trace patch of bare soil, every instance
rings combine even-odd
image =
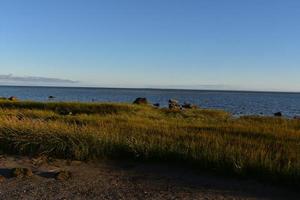
[[[212,175],[199,174],[188,170],[172,166],[155,164],[145,164],[130,162],[100,162],[95,163],[91,162],[87,163],[76,161],[52,160],[42,157],[37,158],[0,156],[0,199],[78,199],[185,199],[300,199],[300,195],[294,190],[262,184],[254,181],[237,180],[217,177]],[[22,169],[27,172],[28,170],[32,172],[32,176],[25,176],[17,177],[12,175],[13,169]]]

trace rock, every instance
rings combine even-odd
[[[52,99],[57,98],[53,96],[49,96],[48,99]]]
[[[160,106],[160,104],[159,103],[155,103],[154,105],[153,103],[153,106],[159,108]]]
[[[169,109],[170,109],[174,110],[181,109],[181,107],[178,101],[179,100],[171,99],[168,101],[169,105]]]
[[[294,116],[294,119],[299,120],[300,120],[300,116]]]
[[[61,170],[63,171],[59,171],[56,175],[55,178],[56,180],[65,181],[71,178],[72,176],[71,172],[65,170]]]
[[[274,113],[274,116],[279,117],[283,116],[282,115],[282,113],[281,112],[278,112]]]
[[[13,101],[17,101],[18,100],[17,97],[13,96],[12,96],[8,98],[8,100]]]
[[[33,174],[31,170],[32,169],[26,168],[13,168],[11,172],[11,175],[14,177],[21,178],[25,177],[29,177],[33,176]]]
[[[133,104],[144,105],[148,104],[148,102],[146,98],[144,98],[138,97],[140,98],[136,98],[134,102],[133,103]]]
[[[198,107],[199,106],[189,103],[185,102],[182,106],[182,108],[189,109],[197,109]]]
[[[0,175],[0,183],[4,182],[6,179],[4,176]]]
[[[175,99],[169,99],[169,101],[167,102],[175,104],[179,104],[179,101]]]

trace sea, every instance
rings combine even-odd
[[[163,107],[167,107],[169,99],[176,99],[182,103],[186,102],[198,105],[202,108],[226,110],[236,116],[249,115],[271,116],[277,112],[282,112],[283,116],[290,117],[300,116],[300,93],[276,92],[228,91],[199,90],[155,89],[136,89],[114,88],[97,88],[45,87],[13,86],[0,86],[0,97],[6,97],[15,96],[20,100],[43,101],[41,102],[56,101],[63,102],[67,101],[78,102],[122,102],[131,103],[138,97],[145,97],[152,103],[158,103]],[[49,99],[48,96],[54,96],[56,99]]]

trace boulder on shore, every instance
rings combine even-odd
[[[282,113],[281,112],[277,112],[273,114],[275,115],[273,116],[278,117],[282,117]]]
[[[54,99],[55,97],[51,95],[47,98],[50,99]]]
[[[196,109],[199,107],[197,105],[185,102],[184,103],[182,106],[182,108],[189,109]]]
[[[178,100],[174,99],[171,99],[168,101],[169,105],[169,109],[176,110],[181,109],[181,107]]]
[[[17,97],[13,96],[12,96],[8,98],[8,100],[13,101],[17,101],[18,100]]]
[[[152,105],[155,107],[158,108],[160,107],[160,104],[158,103],[156,103]]]
[[[134,102],[133,103],[133,104],[144,105],[148,104],[148,100],[146,98],[138,97],[140,98],[136,98]]]

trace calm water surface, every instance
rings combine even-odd
[[[172,90],[150,89],[122,89],[100,88],[82,88],[36,87],[26,87],[0,86],[0,96],[8,97],[11,96],[16,96],[20,99],[24,100],[45,101],[49,101],[47,97],[51,95],[56,97],[55,101],[70,101],[89,102],[93,101],[106,102],[131,102],[138,97],[145,97],[153,103],[159,103],[163,106],[167,106],[167,101],[171,98],[177,99],[181,102],[188,102],[199,105],[203,108],[207,108],[222,109],[230,112],[236,115],[271,115],[275,112],[281,111],[287,117],[300,116],[300,93],[286,93],[264,92],[247,92],[225,91],[184,90]]]

